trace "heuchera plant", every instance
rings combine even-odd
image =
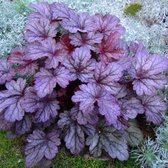
[[[78,13],[61,3],[38,3],[31,6],[36,10],[29,15],[27,25],[24,32],[26,41],[25,46],[14,48],[7,60],[0,61],[0,82],[1,86],[0,97],[0,129],[10,131],[11,136],[15,137],[20,136],[26,137],[27,143],[25,147],[26,167],[32,167],[42,161],[47,160],[52,160],[56,155],[61,147],[65,145],[68,150],[73,154],[80,154],[86,147],[91,155],[98,157],[106,153],[112,158],[116,158],[122,161],[128,159],[128,145],[134,146],[139,144],[143,137],[143,135],[136,121],[136,116],[143,115],[146,117],[146,121],[155,124],[160,124],[163,119],[163,115],[166,109],[166,105],[157,94],[159,90],[163,89],[167,81],[165,72],[168,68],[168,59],[159,55],[149,53],[142,44],[133,42],[127,44],[121,38],[125,31],[117,17],[108,14],[104,15],[100,14],[90,15],[87,13]]]

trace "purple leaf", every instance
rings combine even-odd
[[[72,125],[68,128],[70,129],[67,129],[65,139],[66,146],[69,150],[70,148],[71,153],[74,154],[79,154],[84,147],[85,144],[84,133],[80,126],[79,125],[71,124]]]
[[[38,104],[40,100],[40,99],[37,95],[34,89],[35,88],[29,87],[27,88],[26,88],[24,97],[24,101],[22,102],[22,106],[26,112],[31,113],[36,112],[38,108]]]
[[[34,166],[45,157],[45,158],[50,160],[54,158],[58,152],[58,147],[60,144],[59,134],[55,131],[52,132],[46,135],[44,132],[39,130],[34,130],[33,133],[28,136],[27,140],[28,144],[27,144],[25,149],[26,161],[26,166],[28,167],[32,167]]]
[[[35,85],[34,87],[37,92],[38,96],[40,97],[44,97],[48,94],[51,94],[53,90],[56,86],[56,84],[58,84],[63,88],[65,88],[69,83],[71,76],[69,75],[69,71],[64,67],[60,67],[52,71],[51,70],[47,70],[43,68],[40,69],[40,73],[39,71],[35,76]]]
[[[121,34],[120,34],[116,32],[113,33],[112,33],[107,37],[105,37],[102,41],[102,43],[97,45],[96,49],[96,53],[100,54],[99,55],[99,59],[104,62],[107,63],[111,62],[115,60],[118,60],[125,56],[127,52],[125,45],[123,44],[120,38],[121,38]]]
[[[62,37],[61,35],[60,42],[62,46],[63,54],[64,52],[67,57],[72,56],[73,51],[74,53],[75,48],[76,47],[72,45],[71,42],[69,35],[70,34],[64,34]]]
[[[17,65],[16,72],[20,75],[34,75],[37,69],[38,69],[38,65],[37,65],[36,61],[32,61],[31,59],[27,59],[25,55],[25,48],[20,48],[16,47],[18,48],[13,49],[9,57],[8,56],[8,60],[11,64],[15,64]]]
[[[46,64],[46,68],[51,69],[51,68],[55,68],[59,65],[57,64],[62,61],[64,57],[64,54],[61,49],[62,47],[63,46],[59,43],[56,43],[56,41],[52,39],[48,39],[44,41],[43,41],[40,43],[34,43],[28,46],[27,51],[26,57],[29,59],[36,60],[39,58],[42,58],[47,57]]]
[[[145,51],[145,48],[143,44],[142,43],[132,42],[131,43],[129,47],[130,52],[131,56],[132,54],[135,55],[137,53],[143,51],[141,50]]]
[[[133,147],[139,145],[143,140],[143,133],[139,128],[136,121],[132,120],[134,121],[130,121],[129,124],[129,128],[127,130],[126,138],[128,142],[129,145]]]
[[[34,12],[30,14],[29,18],[29,22],[30,22],[35,19],[45,19],[52,20],[53,18],[53,14],[51,9],[51,5],[46,2],[40,2],[42,3],[31,4],[31,7],[35,9],[37,12]]]
[[[125,28],[120,25],[119,22],[120,20],[115,16],[110,15],[108,14],[104,15],[100,14],[96,14],[96,16],[94,18],[94,24],[95,24],[98,31],[104,35],[109,36],[110,34],[111,33],[116,31],[121,34],[124,34],[125,32]]]
[[[32,87],[30,87],[26,89],[23,103],[22,104],[22,105],[26,112],[33,113],[35,112],[35,118],[36,122],[40,123],[41,122],[45,122],[56,117],[60,108],[56,99],[56,97],[57,97],[55,92],[53,92],[45,97],[41,98],[39,98]]]
[[[93,17],[91,16],[87,13],[82,13],[76,14],[78,13],[72,13],[72,11],[69,15],[69,18],[65,20],[63,20],[62,26],[71,33],[77,33],[78,31],[84,33],[88,32],[92,32],[96,30],[95,25],[93,21]]]
[[[14,77],[15,73],[13,69],[12,68],[11,64],[6,61],[8,60],[1,60],[0,63],[0,84],[4,84],[9,81]]]
[[[92,72],[95,68],[95,62],[92,58],[91,60],[91,55],[89,50],[85,48],[77,48],[74,52],[71,58],[70,56],[68,60],[67,58],[63,63],[66,68],[69,69],[70,73],[71,76],[73,80],[79,79],[80,80],[83,82],[87,82],[93,75],[92,76]]]
[[[96,102],[99,108],[98,109],[99,113],[105,116],[107,121],[112,124],[115,124],[118,115],[119,117],[120,113],[120,108],[118,104],[116,99],[110,94],[98,86],[94,84],[90,84],[84,85],[85,84],[81,85],[80,86],[80,91],[75,92],[75,94],[76,95],[72,96],[72,101],[77,103],[78,101],[80,104],[80,110],[82,110],[84,114],[85,113],[90,113],[94,110],[95,104]]]
[[[55,23],[49,23],[51,22],[47,19],[43,19],[45,18],[37,20],[33,20],[26,25],[25,32],[25,38],[29,43],[34,42],[40,42],[47,39],[51,38],[51,39],[55,37],[57,33],[56,28],[57,28],[57,24]]]
[[[97,44],[101,43],[102,39],[103,39],[103,35],[99,33],[94,33],[92,32],[88,33],[84,33],[82,34],[78,32],[76,34],[72,34],[70,35],[71,43],[72,44],[75,46],[81,47],[85,47],[89,49],[94,51],[95,49],[95,44]]]
[[[51,6],[51,7],[53,14],[54,19],[62,20],[66,21],[64,20],[68,20],[71,16],[76,15],[75,11],[74,10],[70,8],[66,5],[63,3],[53,3]]]
[[[24,90],[26,85],[26,81],[20,78],[16,81],[13,80],[7,83],[6,82],[6,86],[7,90],[1,91],[0,94],[0,111],[4,111],[4,115],[6,120],[10,122],[18,121],[22,120],[25,112],[24,111],[23,106],[22,108],[21,104],[23,100],[23,98]]]
[[[52,94],[45,97],[41,99],[40,100],[38,103],[38,108],[36,113],[35,114],[36,121],[40,122],[44,122],[48,121],[48,120],[56,117],[58,113],[58,111],[60,108],[58,104],[58,101],[56,99],[56,94],[54,91]]]
[[[133,84],[133,88],[139,96],[140,95],[151,95],[155,94],[157,90],[162,89],[167,82],[167,80],[166,76],[162,73],[168,69],[168,60],[166,57],[162,57],[158,55],[153,54],[153,55],[146,53],[148,52],[142,51],[140,52],[138,52],[135,57],[135,61],[133,63],[132,68],[129,72],[132,77],[133,78],[134,78]]]
[[[143,105],[142,107],[141,101],[133,97],[131,99],[127,100],[122,100],[122,113],[124,117],[126,120],[131,119],[137,118],[135,117],[139,114],[143,114],[144,112]]]
[[[121,66],[116,63],[111,63],[107,65],[105,63],[101,62],[99,62],[95,67],[94,76],[93,74],[93,79],[89,80],[92,82],[97,84],[95,85],[98,85],[102,87],[108,91],[109,92],[113,94],[116,94],[120,88],[120,85],[116,82],[119,81],[123,74],[123,70]]]
[[[84,125],[80,125],[78,122],[77,116],[77,112],[76,108],[74,108],[70,111],[65,111],[65,112],[60,114],[60,120],[58,122],[58,126],[63,129],[65,134],[64,138],[66,145],[67,148],[70,149],[71,153],[74,154],[79,154],[82,150],[84,148],[85,142],[85,132],[88,135],[93,135],[95,131],[94,127],[92,125],[88,124],[86,126]]]
[[[155,124],[160,124],[163,120],[163,116],[167,108],[165,103],[163,102],[159,96],[144,96],[142,99],[142,104],[144,107],[145,113],[147,120],[147,121],[152,122]]]
[[[4,131],[9,130],[12,128],[13,124],[13,122],[10,122],[6,120],[5,121],[4,114],[3,112],[0,112],[0,130]]]
[[[78,108],[80,107],[75,106],[77,107],[72,108],[70,114],[71,112],[72,117],[73,115],[77,121],[80,125],[87,125],[88,123],[92,124],[96,124],[98,121],[98,117],[96,113],[96,112],[93,111],[92,113],[84,113]]]
[[[86,143],[89,147],[89,150],[91,154],[95,157],[97,157],[101,156],[103,150],[107,152],[111,158],[116,158],[122,161],[127,160],[128,158],[128,149],[127,142],[125,136],[125,132],[120,130],[117,130],[111,126],[109,126],[104,123],[100,123],[99,128],[94,136],[89,136],[86,141]]]
[[[22,135],[28,132],[29,131],[30,131],[32,124],[31,118],[27,115],[25,115],[25,116],[22,120],[18,121],[16,121],[15,126],[15,133],[18,135]]]

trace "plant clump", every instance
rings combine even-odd
[[[24,32],[25,44],[17,47],[12,50],[9,57],[0,62],[0,82],[1,86],[0,97],[0,129],[9,131],[13,137],[21,136],[25,138],[26,143],[25,147],[26,167],[32,167],[47,160],[52,160],[57,154],[60,148],[65,146],[72,154],[77,155],[82,153],[87,146],[90,154],[96,157],[100,157],[105,154],[112,158],[116,158],[122,161],[128,159],[129,155],[128,150],[130,146],[136,146],[143,140],[143,134],[138,125],[136,118],[140,115],[144,115],[147,122],[159,125],[163,120],[163,116],[166,110],[166,104],[157,93],[162,90],[167,82],[167,78],[165,73],[168,68],[168,59],[157,54],[152,54],[140,43],[133,42],[127,43],[122,40],[125,30],[117,17],[107,14],[99,14],[91,15],[87,13],[78,13],[62,3],[55,3],[49,4],[44,2],[31,5],[35,11],[30,13]]]

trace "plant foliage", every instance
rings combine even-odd
[[[64,146],[74,155],[81,154],[86,146],[89,146],[89,151],[93,156],[98,157],[105,153],[112,158],[116,158],[123,161],[128,159],[128,145],[137,146],[144,137],[136,122],[136,117],[140,114],[146,116],[146,121],[155,124],[161,124],[166,109],[166,105],[156,93],[163,88],[167,81],[165,72],[168,68],[168,59],[159,55],[149,53],[142,44],[135,43],[127,44],[121,38],[125,31],[124,27],[120,24],[119,19],[114,16],[101,14],[91,15],[87,13],[78,13],[61,3],[55,3],[49,4],[44,2],[31,5],[34,11],[29,15],[24,35],[26,41],[24,46],[13,49],[8,59],[0,62],[0,79],[1,83],[0,100],[0,127],[1,129],[10,131],[12,135],[26,137],[27,144],[25,148],[26,164],[27,167],[33,167],[40,162],[53,159],[56,155],[61,147]]]

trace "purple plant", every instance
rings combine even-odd
[[[13,136],[24,136],[27,142],[25,149],[26,163],[26,167],[32,167],[47,159],[50,160],[54,158],[63,145],[73,154],[80,154],[87,145],[91,155],[98,157],[106,153],[112,158],[116,158],[120,160],[127,160],[129,156],[128,153],[128,146],[137,145],[141,142],[143,135],[135,119],[140,115],[146,116],[146,121],[155,124],[160,124],[163,120],[163,115],[166,109],[166,105],[157,94],[163,88],[167,81],[165,73],[168,68],[168,59],[156,54],[150,54],[143,45],[134,42],[127,44],[121,38],[125,31],[124,27],[120,26],[119,19],[114,16],[98,14],[92,16],[87,13],[78,13],[61,3],[39,3],[31,6],[36,10],[30,14],[25,31],[25,39],[26,41],[25,46],[14,48],[7,60],[0,61],[0,82],[1,86],[0,97],[0,129],[9,131]]]

